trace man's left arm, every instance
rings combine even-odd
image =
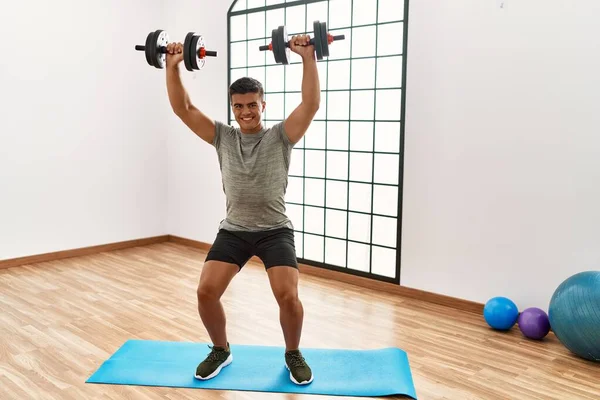
[[[305,35],[293,37],[290,43],[291,50],[297,53],[301,56],[303,61],[302,94],[302,99],[301,103],[288,117],[284,123],[285,131],[290,141],[294,144],[301,140],[310,125],[320,106],[320,85],[316,58],[313,45],[308,45],[310,38]]]

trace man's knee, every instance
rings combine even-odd
[[[277,303],[282,307],[294,306],[299,301],[298,292],[296,288],[292,286],[289,286],[280,288],[274,290],[274,293]]]
[[[207,261],[204,265],[197,289],[197,298],[200,303],[205,303],[219,300],[235,275],[240,271],[238,265],[217,261]]]
[[[221,296],[220,292],[216,286],[208,284],[200,284],[197,289],[197,298],[199,304],[210,302],[218,301]]]

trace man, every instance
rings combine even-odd
[[[175,114],[197,135],[216,149],[220,165],[227,209],[226,218],[221,222],[217,236],[206,258],[197,288],[198,308],[200,316],[213,344],[207,358],[199,364],[195,373],[197,379],[211,379],[233,360],[226,334],[226,317],[220,299],[231,281],[254,254],[264,262],[272,291],[280,309],[280,320],[286,347],[284,360],[292,381],[297,384],[307,384],[313,381],[313,375],[299,348],[304,310],[298,295],[299,274],[295,251],[293,225],[286,215],[284,198],[287,186],[291,152],[294,145],[303,137],[319,108],[320,102],[320,87],[314,47],[309,44],[310,37],[306,35],[293,36],[290,42],[290,50],[301,56],[303,62],[302,103],[282,122],[267,129],[261,121],[266,106],[262,84],[252,78],[241,78],[232,84],[229,91],[231,106],[240,129],[213,120],[193,105],[181,82],[178,66],[182,60],[183,47],[181,43],[172,43],[167,46],[166,78],[169,100]]]

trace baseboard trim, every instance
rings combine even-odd
[[[211,247],[211,244],[194,240],[181,237],[173,235],[169,235],[168,237],[168,241],[176,243],[205,251],[209,251]]]
[[[415,299],[456,309],[473,313],[482,314],[484,305],[479,303],[435,293],[394,284],[357,276],[347,273],[334,271],[303,264],[300,264],[300,271],[314,276],[318,276],[330,280],[335,280],[365,288],[398,295],[403,297]]]
[[[124,249],[141,246],[145,246],[168,241],[170,235],[159,236],[118,242],[67,250],[17,258],[4,260],[0,260],[0,269],[3,269],[32,264],[52,261],[69,258],[90,255],[104,252]]]
[[[342,282],[365,288],[420,300],[435,304],[446,306],[455,309],[475,313],[482,315],[484,304],[421,290],[375,280],[335,271],[320,268],[304,264],[299,265],[300,272],[330,280]],[[141,246],[145,246],[165,242],[171,242],[208,252],[212,244],[172,235],[163,235],[153,237],[74,249],[5,260],[0,260],[0,269],[8,268],[81,256]],[[250,261],[261,263],[260,258],[254,257]]]

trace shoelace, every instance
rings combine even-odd
[[[207,361],[220,361],[219,354],[225,351],[221,349],[214,349],[214,347],[210,345],[207,346],[211,349],[211,351],[207,357]]]
[[[300,354],[296,353],[292,353],[291,355],[290,353],[289,360],[290,366],[297,367],[301,367],[305,365],[305,360]]]

